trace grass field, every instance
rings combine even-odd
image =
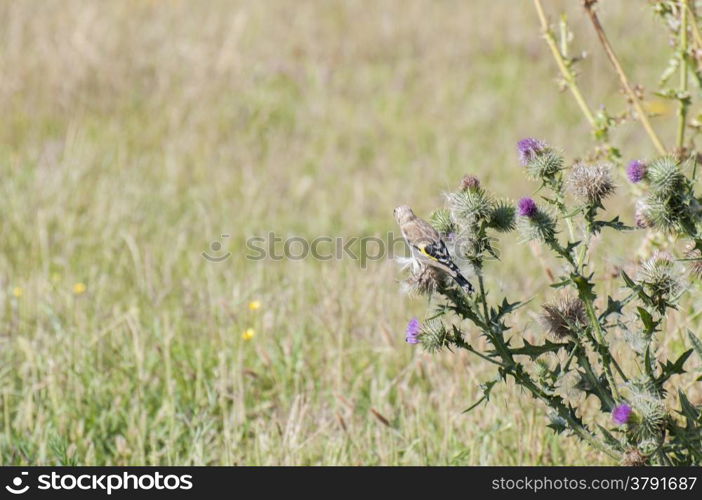
[[[0,333],[0,456],[3,464],[607,464],[609,459],[545,428],[544,408],[510,386],[495,391],[490,405],[462,414],[479,395],[479,384],[493,376],[491,367],[462,353],[430,356],[403,342],[407,319],[425,314],[425,299],[408,299],[399,293],[397,266],[388,260],[370,261],[364,269],[354,260],[251,261],[246,259],[246,238],[273,232],[283,237],[384,235],[394,229],[393,207],[406,202],[424,217],[441,202],[441,192],[453,188],[464,173],[475,173],[492,191],[514,199],[534,190],[520,174],[514,144],[524,136],[538,136],[578,156],[590,148],[587,128],[570,96],[557,91],[556,68],[541,37],[532,3],[508,0],[256,1],[0,1],[0,9]],[[602,17],[634,80],[653,86],[669,53],[651,51],[653,37],[665,37],[643,2],[602,2]],[[593,108],[603,101],[623,110],[623,98],[577,2],[570,2],[576,45],[590,52],[580,79]],[[487,270],[488,283],[515,298],[548,293],[541,265],[523,265],[532,250],[511,235],[503,247],[503,261]],[[626,159],[654,153],[639,127],[629,124],[616,132]],[[526,309],[514,334],[537,335],[536,306]],[[201,254],[226,233],[220,253],[233,253],[224,263],[208,262]],[[553,19],[564,2],[545,2]],[[674,133],[656,120],[664,139]],[[252,339],[241,338],[247,328],[256,330]]]

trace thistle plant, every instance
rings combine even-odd
[[[519,142],[518,153],[524,174],[534,180],[538,198],[524,197],[515,204],[497,200],[473,177],[465,177],[457,191],[446,194],[447,207],[438,209],[430,219],[440,235],[458,234],[467,244],[452,246],[453,257],[464,264],[464,272],[477,276],[478,288],[471,296],[433,267],[414,267],[404,286],[430,297],[426,320],[411,319],[407,329],[407,342],[431,352],[447,349],[465,349],[496,367],[495,377],[481,385],[482,396],[468,411],[487,401],[497,385],[510,379],[544,405],[546,425],[556,432],[574,436],[623,464],[702,464],[702,407],[691,402],[684,390],[686,362],[694,351],[702,358],[702,342],[691,331],[687,335],[692,347],[669,360],[661,346],[664,336],[672,334],[668,325],[669,312],[679,307],[685,296],[694,294],[685,277],[698,276],[702,226],[690,175],[696,160],[681,162],[666,156],[653,160],[648,168],[629,167],[629,179],[647,186],[645,202],[650,223],[638,231],[661,231],[689,241],[681,259],[660,250],[643,261],[633,263],[635,274],[620,270],[611,293],[602,292],[607,277],[590,245],[593,238],[606,230],[616,234],[636,230],[619,219],[602,217],[606,202],[615,189],[610,165],[569,162],[544,142],[530,139]],[[550,251],[561,265],[541,306],[534,297],[503,297],[495,302],[483,276],[498,271],[497,260],[500,234],[517,230],[521,237]],[[521,308],[538,312],[539,322],[521,331],[515,327],[522,324]],[[480,349],[468,333],[476,328],[487,341],[488,349]],[[532,344],[522,333],[534,329],[541,340]],[[585,393],[585,398],[569,398],[562,388],[570,384],[569,392]],[[585,400],[596,399],[598,411],[592,412]],[[625,340],[630,349],[615,348]],[[685,261],[693,265],[686,272]]]
[[[545,39],[558,68],[563,88],[567,88],[590,126],[594,145],[584,160],[567,159],[561,150],[536,137],[519,140],[514,167],[533,183],[533,190],[514,203],[496,197],[474,176],[465,176],[457,190],[446,195],[446,206],[437,210],[430,219],[465,274],[477,276],[477,292],[468,296],[439,270],[414,266],[403,287],[430,298],[425,321],[413,320],[408,327],[407,341],[429,351],[465,349],[495,367],[495,377],[481,384],[482,395],[467,412],[488,401],[495,387],[510,379],[543,405],[546,425],[556,433],[573,436],[624,465],[702,465],[702,409],[700,395],[702,340],[687,327],[699,324],[695,311],[702,300],[702,199],[696,191],[696,176],[700,159],[693,142],[702,127],[702,114],[696,115],[695,95],[702,94],[702,38],[693,1],[665,0],[648,2],[667,30],[674,50],[654,94],[676,102],[679,110],[674,119],[675,144],[665,147],[645,109],[646,89],[630,80],[597,14],[597,0],[583,0],[583,8],[627,98],[623,112],[592,111],[577,80],[576,66],[585,55],[571,56],[573,39],[564,16],[557,31],[552,29],[540,0],[533,0]],[[549,291],[536,296],[500,297],[486,286],[485,274],[499,273],[500,237],[515,230],[523,241],[540,247],[560,264],[556,272],[548,271]],[[634,150],[625,165],[621,148],[612,143],[612,129],[627,121],[637,121],[655,152],[653,158]],[[601,256],[592,240],[608,237],[621,265],[613,277],[609,263],[612,250]],[[620,243],[632,230],[641,234],[643,243],[636,253]],[[629,194],[624,207],[610,203],[617,189]],[[487,348],[480,349],[469,333],[477,330],[486,340]],[[539,317],[525,327],[524,312],[528,310]],[[624,214],[610,215],[621,207]],[[509,252],[522,251],[510,245]]]

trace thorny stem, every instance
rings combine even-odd
[[[582,424],[575,419],[569,410],[560,399],[546,394],[527,376],[520,372],[512,372],[512,375],[520,382],[518,383],[531,391],[533,395],[540,399],[549,406],[557,411],[559,416],[567,421],[570,427],[578,436],[589,444],[594,448],[606,454],[610,457],[617,460],[621,458],[618,453],[597,440]]]
[[[680,105],[678,113],[678,123],[676,144],[678,149],[682,149],[684,142],[686,120],[689,103],[687,98],[688,84],[688,59],[687,55],[688,45],[688,38],[687,34],[688,20],[689,0],[681,0],[684,7],[681,12],[681,19],[679,49],[681,61],[680,68]]]
[[[594,389],[599,395],[599,396],[603,401],[607,401],[612,409],[615,405],[612,396],[600,385],[598,377],[595,374],[587,356],[585,348],[582,345],[578,344],[576,348],[576,353],[579,363],[585,371],[584,376],[588,378]]]
[[[490,319],[488,314],[488,310],[486,298],[485,294],[483,277],[479,273],[478,277],[479,287],[480,296],[483,309],[484,319],[486,325],[490,326]]]
[[[598,344],[605,349],[606,355],[603,354],[603,358],[602,363],[607,381],[609,384],[615,400],[620,402],[621,398],[614,379],[611,369],[612,358],[609,352],[609,348],[605,342],[604,336],[601,325],[596,314],[592,300],[588,298],[583,298],[587,314],[595,332]]]
[[[577,85],[575,75],[566,62],[563,55],[559,49],[557,42],[550,28],[540,0],[534,0],[535,7],[540,20],[543,35],[550,49],[562,75],[568,87],[590,125],[595,131],[597,128],[596,119]]]
[[[607,56],[612,64],[617,74],[637,113],[639,120],[650,138],[659,154],[666,155],[666,150],[653,128],[643,107],[640,100],[634,91],[619,60],[616,55],[610,43],[595,11],[594,7],[598,0],[584,0],[583,4]]]
[[[502,337],[502,332],[494,330],[495,323],[493,323],[489,315],[486,298],[484,283],[482,276],[478,275],[479,292],[483,309],[484,321],[485,329],[497,351],[502,357],[508,368],[514,365],[514,360]]]
[[[491,340],[496,350],[503,359],[502,363],[484,356],[462,340],[458,345],[486,360],[498,365],[514,377],[518,384],[528,389],[534,397],[541,400],[548,406],[554,409],[568,424],[570,429],[591,446],[616,460],[621,458],[619,454],[600,441],[582,424],[577,420],[561,399],[546,393],[525,373],[520,368],[515,362],[511,354],[504,344],[500,332],[494,331],[494,325],[489,319],[483,280],[479,275],[479,291],[485,316],[485,324]]]

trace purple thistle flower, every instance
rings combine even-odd
[[[409,322],[407,326],[406,333],[406,342],[410,344],[417,344],[419,341],[418,336],[421,330],[421,325],[418,319],[414,316]]]
[[[532,161],[541,153],[542,153],[547,146],[548,145],[544,142],[534,138],[526,138],[519,141],[517,145],[520,163],[524,166],[526,166]]]
[[[615,407],[612,412],[612,418],[615,423],[621,425],[626,424],[629,420],[633,410],[628,404],[624,403]]]
[[[531,218],[537,213],[538,209],[536,204],[533,199],[528,197],[524,197],[518,201],[518,211],[519,215]]]
[[[641,181],[646,177],[647,171],[647,166],[643,161],[639,160],[635,160],[630,162],[627,168],[627,176],[629,180],[633,183],[637,183]]]

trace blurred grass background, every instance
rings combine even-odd
[[[494,376],[486,363],[461,353],[430,356],[403,343],[407,319],[424,314],[426,301],[400,295],[396,265],[384,259],[361,269],[357,261],[247,261],[245,239],[272,231],[281,236],[381,236],[395,229],[391,209],[404,202],[426,217],[465,173],[475,173],[492,192],[517,199],[537,188],[523,180],[514,145],[523,136],[538,136],[578,157],[594,145],[570,95],[557,91],[555,66],[543,42],[532,3],[507,0],[256,1],[0,1],[0,311],[1,463],[7,464],[607,464],[607,458],[547,429],[544,408],[511,386],[495,389],[490,405],[462,414],[479,396],[479,384]],[[668,56],[664,33],[643,1],[602,2],[601,17],[633,80],[652,87]],[[580,80],[589,104],[625,108],[617,83],[577,2],[544,2],[552,20],[567,7],[577,47],[588,52]],[[494,299],[504,292],[512,299],[547,293],[545,273],[527,245],[508,235],[502,249],[503,261],[486,270]],[[629,123],[615,133],[626,159],[651,156],[652,148],[638,126]],[[200,255],[226,232],[221,252],[233,252],[224,263],[210,263]],[[516,335],[536,335],[535,304],[513,328]],[[664,116],[653,121],[667,142],[673,136],[672,110],[660,105]],[[623,213],[631,213],[633,202],[619,198]],[[252,339],[241,338],[247,328],[256,330]]]

